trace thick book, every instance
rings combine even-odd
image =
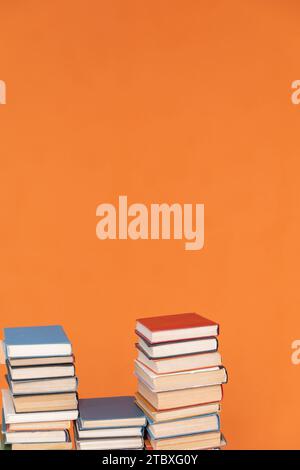
[[[78,440],[87,439],[113,438],[130,437],[143,437],[144,427],[138,426],[140,427],[128,427],[106,428],[84,429],[80,429],[80,424],[77,419],[75,426],[75,430]]]
[[[199,416],[162,423],[154,423],[150,422],[147,428],[147,430],[152,439],[157,439],[181,436],[188,435],[211,432],[220,430],[220,419],[217,413],[211,415]]]
[[[210,338],[205,338],[199,339],[170,342],[152,344],[147,342],[144,338],[139,338],[137,348],[150,358],[155,359],[168,358],[185,355],[190,355],[198,353],[204,353],[217,351],[218,345],[217,337],[212,337]]]
[[[197,416],[219,413],[220,411],[220,403],[212,403],[199,405],[185,406],[176,408],[172,408],[167,410],[158,410],[151,405],[143,396],[138,393],[136,395],[136,402],[139,407],[143,410],[147,417],[149,421],[156,423],[170,421]]]
[[[55,411],[26,413],[20,413],[16,412],[13,401],[13,397],[9,389],[2,389],[2,403],[5,419],[7,425],[13,424],[30,423],[41,423],[55,421],[69,421],[76,420],[78,416],[78,410]]]
[[[72,441],[70,440],[66,442],[52,443],[26,443],[12,444],[12,450],[26,451],[39,450],[72,450],[73,446]]]
[[[14,381],[6,374],[6,379],[13,395],[31,395],[51,393],[75,392],[77,391],[78,383],[77,377],[66,377],[55,379],[26,380],[22,380]]]
[[[6,424],[6,427],[8,432],[19,431],[37,431],[64,430],[69,430],[71,427],[71,421],[49,421],[47,422],[36,422],[28,423],[10,424]]]
[[[59,411],[76,410],[78,406],[77,393],[58,393],[54,394],[30,395],[12,396],[14,406],[17,413],[31,413],[36,412]]]
[[[9,431],[6,426],[4,413],[2,413],[2,433],[5,437],[4,443],[7,444],[34,443],[49,443],[66,442],[70,440],[69,434],[67,430],[42,430],[20,431]]]
[[[60,356],[68,356],[72,355],[72,347],[70,342],[62,327],[58,325],[50,325],[52,326],[28,327],[4,328],[4,341],[6,349],[6,354],[7,358],[18,358]]]
[[[138,391],[152,406],[158,410],[165,410],[173,408],[212,403],[219,402],[222,400],[222,385],[216,385],[204,387],[195,387],[187,389],[157,392],[152,391],[149,387],[142,382],[138,380]]]
[[[148,386],[151,390],[156,392],[174,390],[186,389],[194,387],[201,387],[226,383],[227,377],[226,369],[223,367],[216,367],[178,372],[174,372],[166,374],[157,374],[148,368],[148,367],[136,360],[135,363],[135,373],[138,378]]]
[[[222,365],[221,356],[219,352],[204,353],[185,355],[176,357],[172,357],[160,359],[152,359],[139,349],[138,350],[138,361],[145,365],[154,372],[158,374],[162,374],[197,369],[213,367]]]
[[[61,430],[54,430],[52,431],[26,431],[10,432],[6,434],[5,444],[22,444],[49,443],[53,443],[68,442],[67,431]]]
[[[134,397],[130,396],[120,396],[118,397],[107,397],[99,398],[79,399],[79,419],[78,423],[81,430],[86,429],[123,427],[138,426],[146,426],[146,419],[144,414],[140,408],[135,403]]]
[[[137,334],[143,337],[149,342],[153,344],[162,342],[175,341],[208,337],[217,336],[219,332],[219,325],[215,322],[197,314],[198,313],[181,313],[183,314],[171,315],[166,315],[154,317],[150,317],[138,319],[136,325],[136,330]]]
[[[126,437],[122,438],[115,438],[105,439],[106,438],[99,439],[94,439],[76,440],[76,448],[79,450],[136,450],[143,449],[144,445],[143,438],[139,437]]]
[[[194,434],[189,435],[185,436],[180,436],[169,438],[153,439],[150,434],[148,436],[151,446],[154,450],[202,450],[214,448],[217,448],[221,446],[221,434],[218,430],[217,432],[213,432]]]
[[[44,366],[40,366],[12,367],[8,361],[7,367],[9,374],[12,380],[24,380],[39,379],[50,378],[67,377],[71,377],[75,375],[75,368],[73,364],[64,364]]]
[[[43,357],[13,358],[7,359],[7,361],[11,367],[15,367],[38,366],[45,366],[63,364],[71,364],[75,363],[75,358],[73,354],[69,356],[51,356],[47,357],[47,356]]]

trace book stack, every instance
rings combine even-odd
[[[220,402],[222,398],[222,384],[227,381],[227,373],[222,364],[218,346],[217,336],[219,331],[218,324],[195,313],[181,314],[147,318],[137,320],[136,331],[138,338],[137,348],[138,356],[135,362],[135,373],[138,379],[138,391],[136,395],[136,403],[145,413],[148,419],[146,448],[157,450],[189,450],[212,449],[222,447],[225,443],[220,431]]]
[[[84,399],[79,399],[79,417],[75,425],[76,447],[79,450],[131,449],[144,449],[144,443],[143,437],[146,420],[144,413],[136,406],[134,397],[128,396],[121,396],[119,397],[111,397]]]
[[[2,433],[5,445],[11,445],[12,450],[31,450],[72,449],[72,444],[69,432],[72,421],[78,418],[77,381],[71,344],[61,326],[44,326],[40,327],[8,328],[4,329],[4,347],[6,359],[8,389],[2,390]]]

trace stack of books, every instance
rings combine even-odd
[[[156,450],[173,450],[210,449],[222,447],[225,443],[220,431],[220,402],[222,398],[222,384],[227,381],[227,373],[222,364],[217,338],[219,331],[219,325],[195,313],[181,314],[147,318],[137,320],[136,331],[138,338],[137,348],[138,356],[135,362],[135,373],[138,379],[138,392],[136,396],[136,403],[145,413],[148,419],[148,424],[147,428],[148,440],[146,447]]]
[[[84,399],[79,399],[79,417],[75,425],[76,447],[79,450],[132,449],[144,449],[144,430],[146,423],[146,418],[143,412],[136,406],[134,397],[130,396],[121,396],[119,397],[111,397]]]
[[[75,373],[74,358],[70,342],[61,326],[43,326],[39,327],[9,328],[4,329],[4,347],[6,359],[8,389],[2,390],[2,432],[4,444],[9,445],[14,450],[72,449],[72,444],[69,432],[72,421],[77,419],[78,413],[77,387],[78,383]]]

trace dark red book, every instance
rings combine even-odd
[[[181,313],[183,314],[171,315],[167,315],[154,317],[142,318],[137,320],[136,329],[137,334],[148,341],[151,344],[175,341],[180,341],[203,338],[213,337],[218,335],[219,331],[219,325],[215,322],[197,314],[198,313]]]

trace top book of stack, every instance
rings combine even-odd
[[[6,356],[9,359],[35,358],[40,357],[49,357],[72,356],[72,346],[62,327],[58,325],[52,326],[31,327],[13,328],[4,328],[4,341]]]
[[[136,333],[141,337],[145,339],[148,343],[153,344],[188,340],[214,337],[218,335],[219,331],[219,326],[218,324],[195,313],[185,313],[177,315],[170,315],[138,319],[136,326]]]

